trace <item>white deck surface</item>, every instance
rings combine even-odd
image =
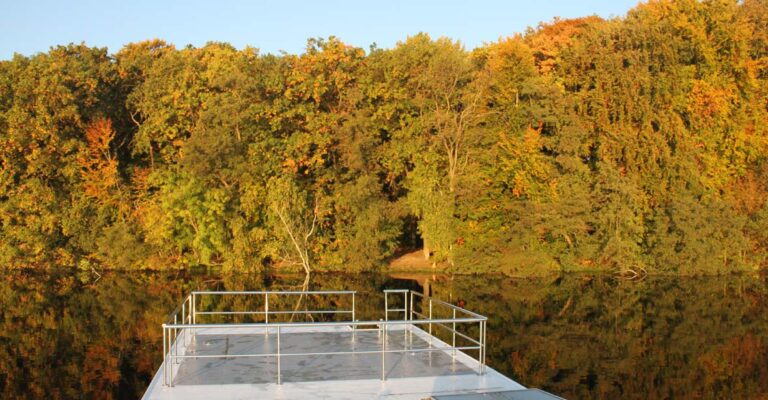
[[[276,384],[276,357],[224,358],[188,358],[173,366],[174,387],[162,386],[163,366],[156,373],[143,398],[147,400],[188,399],[377,399],[423,399],[436,395],[522,390],[523,386],[487,366],[484,375],[477,375],[478,362],[462,352],[457,352],[455,360],[449,351],[387,353],[385,368],[387,380],[381,381],[381,354],[306,356],[281,356],[281,369],[282,384]],[[353,333],[348,326],[340,327],[298,327],[281,329],[281,353],[348,351],[362,351],[381,349],[381,338],[377,331],[358,331]],[[262,354],[275,352],[276,333],[273,327],[267,335],[262,328],[220,328],[216,329],[198,329],[193,340],[187,340],[188,346],[183,346],[183,340],[179,340],[179,354],[197,355],[212,354]],[[427,348],[430,334],[415,326],[410,326],[414,338],[407,340],[403,327],[389,327],[386,344],[388,349],[408,348],[413,349]],[[439,347],[448,345],[432,336],[432,345]]]

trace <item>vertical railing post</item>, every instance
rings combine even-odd
[[[178,328],[174,327],[173,332],[174,332],[173,337],[174,356],[179,354],[178,353]],[[174,314],[174,325],[175,325],[179,324],[177,318],[178,314]],[[178,360],[175,356],[173,362],[173,363],[178,365]]]
[[[452,327],[452,353],[453,359],[455,362],[456,350],[456,310],[457,309],[453,308],[453,313],[452,320],[453,318]]]
[[[414,313],[413,300],[414,296],[413,295],[413,291],[410,291],[410,305],[409,320],[413,321],[413,311]]]
[[[264,296],[265,299],[264,304],[265,320],[265,324],[269,325],[269,300],[268,293],[265,292]],[[268,326],[266,327],[265,328],[265,335],[268,335],[269,330]]]
[[[190,307],[189,314],[189,318],[192,324],[195,325],[197,320],[197,313],[195,307],[195,292],[191,292],[193,293],[189,295],[189,302],[190,300],[189,309]],[[191,329],[192,335],[190,342],[191,343],[195,341],[195,336],[197,332],[194,327]]]
[[[354,323],[358,320],[356,320],[356,292],[352,291],[352,326],[351,325],[352,332],[351,338],[353,345],[353,349],[354,347],[354,343],[356,339],[356,333],[357,325]]]
[[[430,319],[429,328],[429,334],[430,336],[429,343],[430,349],[432,346],[432,324],[431,322],[433,318],[432,308],[433,310],[432,303],[432,299],[430,296],[429,301],[429,321]],[[431,351],[430,354],[431,356]]]
[[[408,319],[408,291],[404,291],[403,293],[404,299],[404,305],[403,309],[404,315],[403,320],[407,321]],[[409,326],[407,322],[405,322],[403,326],[404,334],[404,345],[407,350],[408,326],[409,328]]]
[[[277,381],[278,385],[281,385],[282,381],[281,380],[281,363],[280,346],[281,328],[279,324],[278,323],[277,330]]]
[[[409,320],[413,321],[414,312],[414,308],[413,304],[414,300],[414,295],[413,291],[410,291],[410,307]],[[414,324],[413,326],[412,321],[409,327],[409,342],[412,347],[413,342],[412,341],[412,335]]]
[[[192,296],[191,292],[188,296],[188,304],[186,312],[187,312],[187,319],[186,324],[192,324],[192,308],[193,310],[192,301]],[[190,343],[189,340],[189,334],[191,330],[191,328],[186,328],[184,332],[186,346]],[[186,352],[186,347],[185,349],[185,354]]]
[[[384,381],[386,380],[386,365],[385,363],[387,335],[387,324],[386,323],[382,324],[383,331],[382,338],[382,342],[381,365],[381,380]]]
[[[185,324],[187,323],[186,306],[186,305],[188,298],[185,298],[182,304],[182,323]],[[182,334],[183,342],[184,346],[186,346],[186,338],[187,340],[186,334],[186,330],[182,330]]]
[[[404,291],[406,292],[403,292],[404,300],[404,320],[408,320],[408,308],[409,310],[408,303],[408,291]]]
[[[384,294],[385,300],[384,298],[385,306],[385,321],[388,321],[388,312],[389,314],[388,305],[388,292],[385,291]]]
[[[481,374],[485,375],[486,363],[486,342],[487,320],[483,320],[482,323],[482,343],[481,350],[482,348],[481,367]]]
[[[191,309],[192,307],[191,316],[192,324],[196,326],[196,293],[192,291],[191,298]],[[196,343],[196,328],[192,328],[192,341]]]
[[[479,333],[478,342],[480,343],[478,353],[478,375],[483,375],[485,372],[484,362],[485,358],[485,320],[479,320]]]
[[[169,386],[173,387],[173,365],[175,361],[174,353],[172,345],[173,342],[170,342],[171,338],[176,335],[175,334],[176,328],[172,328],[172,331],[169,331],[169,350],[170,356],[169,354],[170,359],[169,376]]]
[[[163,333],[163,383],[166,387],[168,384],[167,374],[168,366],[167,342],[167,329],[164,323],[162,327]]]

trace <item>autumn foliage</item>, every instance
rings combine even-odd
[[[202,265],[238,270],[281,268],[356,271],[381,269],[396,252],[420,248],[437,267],[460,273],[486,271],[525,276],[589,269],[633,275],[648,273],[722,273],[760,268],[765,265],[768,221],[766,168],[768,104],[768,6],[763,0],[735,1],[656,0],[638,5],[622,18],[557,19],[470,51],[456,41],[417,33],[389,49],[359,49],[334,38],[309,40],[305,53],[273,55],[220,43],[179,49],[160,40],[128,44],[116,54],[83,45],[58,46],[45,53],[0,62],[0,263],[7,268],[95,263],[115,268],[159,268]],[[311,227],[300,240],[291,237],[290,227]]]

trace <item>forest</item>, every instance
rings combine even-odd
[[[224,42],[180,48],[158,39],[128,44],[115,53],[81,43],[55,47],[47,52],[0,61],[0,265],[4,268],[172,269],[205,266],[230,271],[298,270],[359,272],[380,270],[396,255],[418,249],[439,269],[457,274],[487,272],[526,277],[572,271],[598,271],[625,274],[719,274],[762,269],[768,261],[768,0],[651,0],[616,18],[557,19],[468,51],[459,41],[415,33],[391,48],[357,48],[334,37],[308,40],[304,54],[262,54],[255,48],[238,49]]]

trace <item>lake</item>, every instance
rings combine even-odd
[[[514,279],[496,276],[361,275],[315,274],[309,284],[309,289],[350,289],[359,291],[358,318],[382,319],[383,300],[379,293],[386,288],[407,288],[421,291],[428,285],[435,297],[454,302],[464,301],[466,308],[488,316],[488,365],[527,386],[542,388],[570,399],[768,398],[768,281],[759,276],[691,277],[649,277],[641,281],[627,281],[608,276],[569,275],[544,279]],[[201,273],[141,273],[107,272],[100,279],[90,273],[38,273],[8,271],[0,282],[0,398],[103,399],[135,399],[140,397],[161,362],[161,321],[190,290],[218,289],[225,290],[301,288],[303,276],[267,277],[260,275],[217,275]]]

